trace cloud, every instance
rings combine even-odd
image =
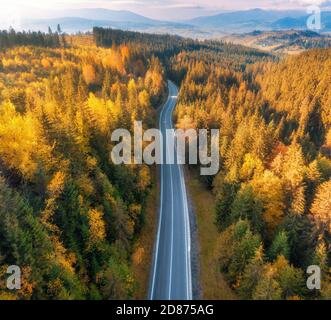
[[[302,2],[303,4],[312,5],[321,5],[326,2],[328,1],[322,0],[302,0],[298,2]]]

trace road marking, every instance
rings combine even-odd
[[[173,175],[172,166],[173,165],[169,164],[170,175],[170,179],[171,199],[171,236],[170,255],[169,276],[169,286],[168,299],[171,300],[172,283],[172,279],[173,259],[173,253],[174,233],[174,203],[173,196],[174,192],[173,187]],[[170,127],[172,127],[172,121],[171,117],[172,111],[172,106],[173,105],[169,104],[170,108],[168,108],[165,114],[166,121],[169,115]],[[167,143],[167,149],[169,155],[170,153],[169,146]]]
[[[182,188],[182,194],[184,203],[185,217],[185,229],[186,235],[187,255],[186,254],[187,261],[186,259],[187,267],[187,294],[188,300],[192,300],[192,286],[191,265],[191,237],[190,230],[189,215],[187,197],[185,182],[183,170],[183,167],[180,167],[181,184]]]
[[[186,292],[187,300],[192,300],[192,289],[191,284],[192,286],[191,271],[191,242],[190,231],[189,216],[187,204],[187,197],[185,184],[185,180],[183,174],[183,167],[177,164],[177,168],[179,173],[182,194],[182,198],[184,213],[185,242],[186,246],[185,255],[186,277]],[[177,148],[175,144],[175,153],[177,150]]]
[[[192,300],[192,289],[191,266],[191,241],[189,215],[187,201],[187,196],[184,177],[182,168],[183,167],[175,163],[176,168],[179,172],[182,195],[184,214],[184,221],[185,247],[185,257],[186,279],[186,295],[188,300]],[[170,170],[171,202],[172,202],[171,209],[171,240],[169,278],[169,287],[168,298],[171,299],[173,264],[174,227],[174,200],[173,177],[173,169],[171,163],[169,166]],[[160,236],[163,213],[163,189],[164,171],[163,164],[161,164],[161,193],[159,221],[156,246],[156,250],[154,260],[154,266],[150,299],[153,299],[154,295],[156,271],[158,260],[158,255]],[[170,128],[173,128],[172,117],[173,110],[176,106],[176,100],[171,98],[177,98],[177,96],[171,96],[172,83],[168,80],[169,95],[167,101],[162,108],[159,121],[159,126],[162,132],[162,128],[161,121],[165,124],[167,123],[167,117],[169,114]],[[163,153],[164,149],[162,144],[162,151],[163,161],[165,156]],[[166,144],[166,151],[169,151],[169,146]],[[163,121],[162,119],[164,115],[165,110],[165,120]],[[175,147],[175,156],[176,154],[176,145]]]
[[[169,280],[170,278],[169,285],[169,292],[168,297],[170,301],[171,298],[172,283],[172,279],[173,259],[173,253],[174,233],[174,210],[173,191],[172,166],[173,165],[169,165],[170,171],[170,175],[171,195],[171,238],[170,257],[170,261]]]
[[[189,217],[187,203],[187,197],[185,185],[185,181],[183,175],[182,167],[175,163],[177,169],[179,174],[182,194],[181,193],[182,198],[184,213],[184,220],[185,248],[185,256],[186,278],[186,294],[187,300],[192,300],[191,274],[191,259],[190,261],[191,253],[191,249],[190,242],[191,244],[190,232]],[[169,115],[170,124],[170,128],[173,128],[172,118],[172,114],[176,104],[175,102],[168,110],[166,117]],[[172,173],[171,169],[171,182],[172,196],[173,196]],[[172,233],[173,233],[173,207],[172,208]],[[171,256],[172,254],[173,247],[173,242],[171,245]],[[175,146],[175,156],[177,149],[175,144]],[[172,276],[170,278],[172,283]],[[173,205],[173,199],[171,204]],[[169,294],[169,300],[170,298],[170,292]],[[173,235],[172,235],[172,240],[173,241]],[[172,255],[171,259],[172,260]],[[172,275],[172,271],[171,274]]]
[[[181,186],[182,195],[182,199],[184,212],[184,218],[185,242],[186,246],[185,255],[186,277],[186,292],[187,300],[192,300],[192,289],[191,266],[191,239],[190,230],[189,215],[187,203],[187,196],[184,177],[183,172],[183,167],[177,163],[176,165],[179,173]],[[175,155],[177,152],[177,148],[175,143]],[[173,126],[171,118],[171,129]],[[176,103],[172,109],[173,110],[176,105]]]
[[[161,164],[160,173],[161,177],[160,182],[161,195],[160,196],[160,208],[159,219],[157,236],[156,249],[154,261],[154,267],[153,272],[152,285],[150,297],[150,300],[152,300],[154,295],[155,280],[157,263],[158,261],[158,254],[159,244],[161,225],[163,213],[162,207],[163,209],[163,164]],[[168,99],[163,107],[162,107],[159,120],[159,128],[161,131],[161,121],[164,109],[164,108],[169,101],[169,96]],[[163,150],[164,152],[163,145],[163,140],[162,143],[162,163],[164,159]]]

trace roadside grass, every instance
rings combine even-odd
[[[202,290],[202,299],[211,300],[235,300],[236,296],[232,289],[228,285],[223,275],[219,272],[218,265],[218,259],[216,251],[216,245],[219,234],[217,229],[214,223],[215,219],[214,211],[215,203],[215,196],[208,190],[205,187],[199,179],[197,173],[193,170],[186,170],[186,182],[193,207],[195,212],[198,231],[198,236],[200,261],[200,283]]]

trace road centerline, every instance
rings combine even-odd
[[[190,262],[190,228],[188,210],[187,198],[184,179],[182,170],[182,166],[178,164],[177,157],[176,135],[174,139],[175,144],[172,143],[172,137],[166,130],[173,130],[174,126],[172,120],[172,115],[176,105],[178,94],[177,89],[173,83],[168,80],[168,98],[160,113],[159,122],[159,126],[162,136],[162,160],[160,178],[161,194],[159,216],[159,222],[156,241],[155,252],[153,262],[152,276],[150,292],[150,299],[163,300],[192,300],[192,295]]]

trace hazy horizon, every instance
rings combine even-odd
[[[5,0],[0,0],[1,8],[0,18],[8,20],[10,16],[13,20],[26,17],[33,18],[46,18],[63,16],[64,12],[73,9],[98,8],[117,10],[127,10],[144,16],[152,19],[174,21],[191,19],[200,16],[206,16],[216,14],[223,11],[236,11],[247,10],[256,8],[270,10],[304,10],[309,5],[319,5],[325,9],[331,8],[331,1],[327,0],[248,0],[234,0],[230,2],[222,0],[208,0],[204,1],[200,0],[191,1],[191,0],[114,0],[110,1],[104,0],[95,1],[69,0],[65,1],[61,0],[31,0],[27,2],[20,0],[12,0],[9,5]]]

